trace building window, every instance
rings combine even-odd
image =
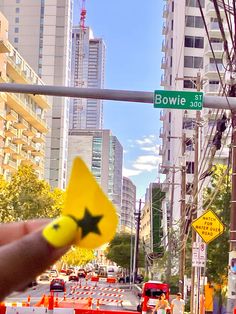
[[[173,38],[171,38],[171,49],[173,49]]]
[[[172,85],[172,77],[171,73],[169,78],[170,82],[170,85]]]
[[[203,58],[201,57],[185,56],[184,57],[184,67],[189,68],[203,68]]]
[[[186,186],[186,194],[189,195],[192,193],[193,188],[193,184],[191,183],[187,183]]]
[[[19,17],[16,17],[15,19],[15,23],[19,23]]]
[[[198,0],[186,0],[186,6],[191,7],[199,7],[198,2]],[[200,4],[203,9],[205,6],[205,0],[200,0]]]
[[[186,173],[190,174],[194,174],[194,162],[191,161],[187,161],[186,164]]]
[[[171,25],[171,30],[173,30],[174,26],[174,20],[172,18]]]
[[[19,28],[17,27],[15,27],[14,31],[16,32],[14,33],[19,33]]]
[[[204,28],[204,25],[203,20],[201,16],[194,16],[186,15],[185,22],[186,27],[203,28]]]
[[[20,8],[17,7],[15,10],[16,13],[19,13],[20,12]]]
[[[183,121],[183,129],[193,130],[195,127],[195,119],[193,118],[184,118]]]
[[[20,3],[20,0],[16,0],[16,3]]]
[[[183,86],[184,88],[195,89],[196,87],[196,81],[194,80],[190,80],[186,79],[185,81],[184,79]]]
[[[171,123],[171,112],[169,112],[169,123]]]
[[[170,161],[170,150],[168,150],[168,161]]]
[[[172,1],[172,12],[174,12],[174,1]]]
[[[19,40],[16,36],[14,39],[14,43],[18,43],[19,41]]]
[[[204,38],[202,37],[189,36],[185,36],[185,47],[196,48],[204,48]]]
[[[185,143],[186,147],[185,145],[187,151],[194,151],[194,149],[193,140],[191,138],[187,138]]]

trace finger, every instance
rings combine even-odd
[[[9,243],[18,239],[34,231],[47,224],[51,220],[47,219],[38,219],[34,220],[24,221],[19,222],[0,224],[0,246],[4,244]]]
[[[0,286],[0,300],[2,300],[9,294],[24,287],[37,276],[40,274],[64,254],[69,248],[69,246],[57,249],[48,244],[48,242],[42,237],[42,231],[38,231],[29,234],[20,239],[0,247],[0,269],[2,270],[0,273],[0,282],[5,283]]]

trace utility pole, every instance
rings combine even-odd
[[[186,212],[186,161],[185,157],[186,145],[186,135],[187,134],[183,133],[182,138],[182,156],[181,177],[181,222],[180,231],[181,233],[180,242],[183,246],[181,247],[179,265],[179,290],[182,294],[184,297],[184,283],[185,263],[185,258],[186,250],[184,245],[184,227]]]
[[[199,159],[199,124],[201,116],[200,111],[196,112],[195,130],[194,141],[195,142],[194,149],[195,147],[194,156],[194,177],[193,192],[194,190],[193,197],[194,199],[193,204],[193,208],[192,208],[194,213],[192,216],[192,220],[196,219],[197,218],[198,198],[198,189]],[[197,310],[194,305],[195,303],[195,279],[197,267],[192,267],[191,278],[191,292],[190,313],[193,314],[197,314],[196,310]],[[198,71],[197,76],[196,84],[197,90],[198,91],[202,90],[201,89],[201,75]],[[193,248],[193,243],[196,242],[196,233],[192,228],[192,246]]]
[[[142,201],[140,198],[139,203],[139,208],[137,216],[137,225],[135,241],[134,254],[133,274],[133,283],[135,283],[135,280],[137,276],[138,271],[138,267],[139,249],[139,239],[140,227],[141,213],[141,209]]]
[[[171,184],[172,186],[171,190],[170,205],[170,214],[169,221],[168,240],[168,252],[167,268],[166,279],[168,283],[170,281],[172,265],[171,252],[172,254],[172,226],[173,214],[174,196],[174,191],[175,173],[175,165],[173,165],[172,176]]]
[[[232,268],[236,263],[236,110],[231,110],[232,120],[232,146],[231,144],[232,150],[231,156],[232,160],[231,162],[232,164],[232,188],[231,199],[230,222],[230,241],[229,260],[228,283],[228,294],[227,311],[233,312],[233,310],[236,305],[236,293],[235,284],[236,276],[234,272],[232,272]],[[233,85],[230,90],[229,96],[236,97],[236,85]]]

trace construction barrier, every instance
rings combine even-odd
[[[115,311],[99,309],[99,314],[140,314],[139,312],[131,311]],[[88,310],[82,309],[76,309],[75,312],[75,314],[98,314],[98,310],[96,309],[86,309]]]

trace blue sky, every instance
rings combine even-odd
[[[86,0],[87,15],[85,24],[92,28],[95,37],[103,38],[106,46],[106,55],[105,88],[118,89],[152,91],[156,89],[160,89],[160,82],[161,72],[160,67],[162,55],[161,50],[162,37],[161,33],[163,21],[162,17],[163,1],[151,0],[146,1],[136,0]],[[133,181],[137,188],[137,198],[143,198],[146,190],[150,182],[154,182],[157,178],[157,169],[160,158],[158,155],[158,145],[160,144],[159,131],[161,124],[159,120],[160,113],[159,109],[154,109],[152,104],[131,103],[110,101],[104,101],[104,128],[112,130],[113,135],[117,136],[124,149],[124,168],[123,175],[127,176]],[[74,13],[74,24],[79,22],[81,0],[74,0],[75,4]]]

